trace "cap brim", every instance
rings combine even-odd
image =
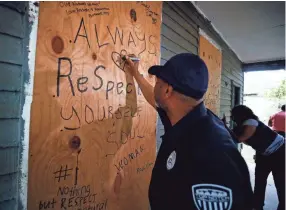
[[[151,67],[150,67],[148,71],[149,74],[154,75],[158,77],[159,76],[161,71],[162,71],[163,67],[164,66],[156,65]]]

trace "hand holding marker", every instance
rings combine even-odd
[[[126,66],[126,69],[131,75],[136,76],[136,75],[138,72],[138,68],[140,59],[138,58],[133,54],[130,54],[126,56],[125,55],[121,57],[121,58],[124,63],[125,68]],[[125,64],[126,64],[128,65],[125,66]]]
[[[131,61],[135,62],[139,62],[140,60],[140,58],[138,58],[133,55],[130,55],[128,56]],[[127,57],[126,59],[126,56],[123,56],[122,59],[124,61],[126,61]]]

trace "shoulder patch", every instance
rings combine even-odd
[[[230,210],[232,206],[233,199],[232,194],[232,190],[229,188],[220,185],[210,184],[198,184],[192,186],[192,192],[194,203],[198,210]]]

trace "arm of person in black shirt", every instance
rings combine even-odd
[[[240,133],[232,131],[227,125],[225,116],[220,120],[222,120],[225,126],[225,127],[231,135],[233,139],[236,143],[242,143],[246,141],[248,139],[255,133],[256,129],[256,127],[255,126],[247,125],[242,126],[242,129]]]
[[[233,210],[251,210],[252,192],[248,168],[244,160],[236,150],[232,150],[231,152],[216,152],[216,154],[211,151],[203,152],[203,151],[195,158],[199,160],[192,168],[191,183],[190,189],[191,193],[190,200],[193,203],[194,209],[203,210],[211,209],[226,210],[224,209]],[[210,204],[212,208],[208,208]]]
[[[144,96],[148,103],[156,109],[156,107],[154,95],[154,87],[140,74],[138,70],[139,62],[132,62],[127,56],[126,58],[126,62],[125,69],[134,77],[138,84]]]
[[[243,129],[241,134],[237,136],[238,141],[241,142],[246,142],[249,138],[253,136],[256,130],[256,126],[246,125],[245,126],[244,124]]]

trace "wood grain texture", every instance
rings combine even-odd
[[[220,50],[218,49],[210,42],[204,37],[200,34],[199,56],[203,59],[207,66],[209,71],[209,81],[208,90],[206,94],[205,95],[205,101],[206,107],[213,111],[217,116],[220,112],[220,94],[221,80],[222,58],[222,54]]]
[[[148,76],[147,71],[150,66],[159,64],[160,58],[160,52],[161,2],[40,2],[40,9],[34,87],[34,92],[31,115],[29,159],[28,210],[41,209],[72,209],[145,210],[149,208],[148,191],[151,173],[155,158],[156,150],[155,132],[156,124],[156,112],[146,101],[132,77],[124,71],[124,63],[120,63],[119,55],[132,53],[140,58],[139,70],[153,85],[156,78]]]

